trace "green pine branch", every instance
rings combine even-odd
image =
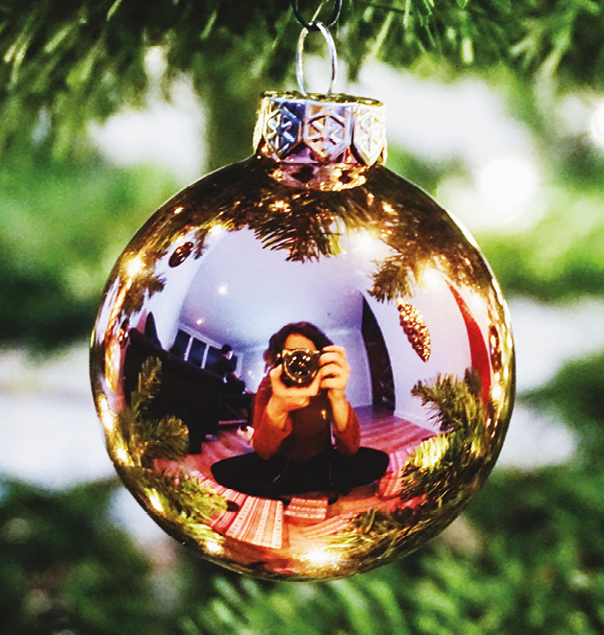
[[[249,131],[254,98],[262,89],[277,88],[294,79],[295,44],[300,28],[287,2],[275,0],[235,3],[225,0],[154,0],[144,3],[127,0],[24,0],[7,0],[0,9],[0,148],[37,125],[46,128],[54,147],[65,153],[90,121],[101,120],[125,106],[142,106],[149,86],[155,81],[144,63],[149,46],[162,46],[167,66],[158,81],[166,95],[174,79],[184,74],[189,76],[217,122],[227,116],[232,124],[228,130],[209,125],[210,143],[218,149],[229,146],[223,135],[241,136],[242,126]],[[375,59],[402,69],[436,63],[447,68],[449,76],[468,68],[491,70],[504,66],[529,79],[551,79],[594,87],[603,86],[604,48],[601,35],[603,17],[600,4],[591,0],[567,0],[555,3],[531,0],[449,0],[437,3],[430,0],[348,0],[335,31],[339,52],[353,77],[363,65]],[[323,46],[319,38],[308,38],[309,51]],[[319,19],[331,12],[330,2],[325,2]],[[212,143],[216,134],[222,135],[222,143]]]
[[[116,467],[125,485],[148,510],[150,504],[157,513],[157,520],[166,530],[175,535],[184,535],[197,544],[204,544],[209,541],[215,544],[222,541],[222,537],[209,527],[209,521],[226,510],[226,499],[212,492],[182,468],[176,473],[153,469],[154,461],[158,458],[177,461],[188,453],[188,430],[181,420],[171,415],[158,419],[150,418],[148,411],[161,386],[161,360],[149,356],[143,363],[138,377],[136,389],[132,391],[130,405],[125,406],[119,418],[119,427],[114,436],[108,438],[109,449],[125,447],[128,458],[117,458]]]
[[[486,409],[483,405],[479,377],[475,371],[468,369],[462,381],[451,375],[438,375],[433,383],[418,382],[412,389],[412,395],[422,398],[422,403],[431,407],[432,417],[443,433],[422,441],[408,458],[403,468],[400,498],[406,505],[392,512],[372,510],[357,515],[343,532],[330,538],[325,548],[343,560],[340,570],[343,575],[358,569],[367,570],[419,547],[450,524],[466,505],[480,483],[492,466],[495,457],[495,444],[485,430]]]
[[[155,458],[162,458],[170,460],[177,460],[185,456],[188,450],[188,430],[181,420],[173,416],[169,416],[159,419],[155,419],[148,416],[147,410],[153,400],[158,394],[161,383],[161,360],[149,356],[143,363],[137,382],[137,388],[132,392],[130,405],[125,406],[119,418],[120,434],[128,450],[129,455],[135,466],[151,466]]]
[[[122,476],[130,489],[147,497],[151,491],[162,510],[163,523],[168,524],[175,529],[176,534],[182,529],[186,535],[195,538],[201,537],[221,542],[221,536],[213,531],[208,525],[210,521],[226,510],[226,499],[222,496],[211,491],[205,487],[185,469],[181,468],[177,473],[163,472],[136,466],[122,469]]]
[[[424,406],[429,406],[431,413],[431,417],[437,424],[441,432],[460,431],[476,434],[482,432],[480,426],[484,424],[484,408],[481,399],[480,379],[477,372],[467,368],[463,381],[458,380],[454,375],[438,375],[436,381],[430,384],[420,381],[412,388],[411,394],[420,398]]]

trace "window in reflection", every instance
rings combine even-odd
[[[182,352],[185,359],[187,358],[191,339],[190,335],[184,331],[179,329],[176,337],[174,341],[173,347],[177,347]]]
[[[192,338],[191,346],[187,357],[188,361],[192,364],[198,367],[201,367],[207,347],[207,344],[195,338]]]
[[[221,354],[221,348],[201,339],[180,328],[179,328],[170,351],[177,356],[200,368],[208,368],[217,361]],[[238,369],[240,356],[233,354],[231,358],[234,365],[233,371]]]

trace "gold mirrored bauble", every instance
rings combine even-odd
[[[122,480],[142,506],[170,534],[209,560],[238,571],[272,579],[329,579],[368,570],[414,550],[451,523],[486,479],[501,449],[513,405],[514,355],[509,317],[496,280],[471,237],[427,194],[381,165],[385,153],[381,104],[368,100],[268,94],[262,102],[256,136],[257,153],[244,162],[225,167],[182,190],[160,208],[131,241],[111,273],[91,344],[91,376],[96,406],[105,431],[108,451]],[[292,348],[321,352],[319,372],[300,384],[282,381],[281,353]],[[299,355],[293,372],[305,373],[304,362],[313,355]]]

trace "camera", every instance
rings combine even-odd
[[[291,350],[283,350],[277,360],[277,364],[281,363],[283,368],[281,378],[282,382],[287,386],[304,387],[311,384],[320,369],[320,359],[321,351],[317,351],[305,349],[295,349]]]

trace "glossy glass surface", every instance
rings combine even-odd
[[[160,208],[134,238],[117,263],[109,280],[92,340],[91,373],[94,396],[111,457],[122,480],[148,513],[169,533],[205,557],[235,570],[273,579],[326,579],[368,570],[415,549],[449,525],[488,476],[501,448],[512,408],[514,379],[513,343],[506,306],[493,275],[470,236],[425,193],[384,167],[285,165],[257,155],[244,162],[224,168],[183,190]],[[272,367],[268,340],[286,325],[303,321],[318,327],[332,343],[294,339],[280,348],[320,349],[323,369],[312,396],[281,393],[277,370],[267,379]]]

